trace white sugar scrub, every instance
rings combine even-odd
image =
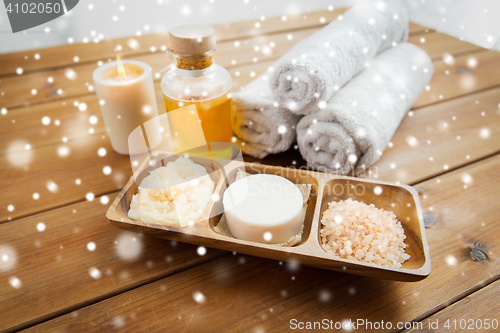
[[[184,157],[180,157],[174,162],[170,162],[164,167],[160,167],[150,172],[150,174],[142,180],[139,186],[138,191],[132,198],[128,215],[132,219],[150,223],[155,223],[176,226],[189,226],[199,221],[205,210],[211,198],[214,188],[214,183],[203,166],[199,165]]]
[[[245,240],[262,243],[275,244],[283,246],[292,246],[300,243],[311,186],[304,184],[295,184],[285,178],[276,175],[264,174],[249,175],[239,170],[234,181],[224,193],[223,202],[225,212],[215,229],[217,233]]]
[[[411,257],[405,253],[406,245],[404,241],[406,237],[401,223],[393,212],[377,208],[373,204],[369,205],[350,199],[337,202],[333,201],[328,204],[328,208],[323,214],[321,222],[323,226],[320,232],[322,244],[325,251],[339,258],[376,264],[391,267],[401,267],[403,263]]]

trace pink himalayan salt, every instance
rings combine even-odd
[[[346,200],[337,202],[333,201],[328,204],[328,209],[324,212],[321,222],[323,226],[320,232],[323,248],[329,253],[340,258],[357,261],[367,262],[392,267],[400,267],[410,256],[404,252],[406,248],[404,230],[393,211],[385,211],[376,207],[372,204],[368,205],[351,199]]]

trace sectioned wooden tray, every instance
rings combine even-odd
[[[313,171],[241,162],[234,162],[214,172],[212,164],[194,159],[192,161],[205,166],[215,184],[215,192],[222,197],[227,186],[235,180],[237,170],[243,170],[251,174],[261,173],[274,174],[285,177],[296,184],[310,184],[312,188],[307,209],[301,242],[294,246],[290,247],[246,241],[218,234],[213,230],[221,218],[221,214],[211,217],[213,210],[221,211],[222,200],[210,202],[201,220],[192,227],[178,227],[140,222],[130,219],[127,214],[132,197],[137,191],[138,187],[133,176],[108,209],[106,216],[113,225],[130,231],[142,233],[168,239],[277,260],[298,262],[302,264],[326,269],[391,280],[406,281],[420,281],[430,274],[431,264],[420,204],[417,192],[410,186],[317,172]],[[393,211],[401,222],[407,237],[405,241],[407,245],[406,252],[412,257],[399,268],[393,268],[336,258],[321,248],[320,230],[321,226],[320,219],[329,202],[348,199],[348,197],[383,209]],[[138,183],[156,167],[148,166],[137,177]],[[379,185],[383,192],[376,195],[374,190]]]

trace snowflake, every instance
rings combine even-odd
[[[461,178],[462,182],[467,185],[469,185],[473,183],[473,177],[466,173],[461,176]]]
[[[88,251],[92,251],[91,252],[95,250],[96,248],[96,244],[93,242],[89,242],[87,245],[87,247]]]
[[[101,274],[100,270],[95,267],[91,267],[89,270],[89,275],[93,278],[97,280],[101,278],[102,276],[102,272]]]
[[[100,200],[101,204],[105,205],[109,203],[109,197],[105,195],[101,197]]]
[[[445,260],[448,265],[448,266],[453,267],[457,265],[457,259],[452,255],[447,255],[445,258]]]
[[[327,290],[321,290],[319,294],[319,298],[320,302],[325,303],[329,302],[330,301],[332,297],[331,293]]]
[[[59,187],[58,186],[54,181],[50,181],[50,180],[46,182],[46,187],[50,192],[54,193],[58,192]]]
[[[15,251],[11,246],[5,245],[0,245],[0,272],[6,272],[12,269],[16,266],[17,262],[17,255]]]
[[[87,104],[85,103],[78,103],[78,107],[79,111],[86,111],[87,109]]]
[[[141,239],[137,235],[129,233],[122,233],[115,242],[115,248],[116,252],[120,259],[127,261],[133,261],[139,258],[141,254],[143,249],[143,245]]]
[[[181,7],[180,11],[183,16],[189,16],[191,13],[191,7],[187,5],[185,5]]]
[[[447,53],[443,54],[443,58],[442,56],[444,62],[449,65],[453,65],[455,63],[455,59],[454,58],[451,54]]]
[[[480,130],[480,137],[484,139],[489,138],[489,137],[491,133],[489,129],[485,127]]]
[[[77,75],[75,71],[69,68],[67,68],[64,72],[64,74],[68,79],[73,81],[74,80],[77,78]]]
[[[18,289],[20,289],[22,286],[22,282],[16,277],[14,276],[9,279],[9,282],[13,288]]]
[[[62,146],[58,148],[57,152],[58,156],[63,157],[65,157],[69,155],[70,154],[70,150],[69,148],[65,146]]]
[[[291,261],[286,263],[286,268],[291,272],[297,272],[300,268],[300,263],[296,261]]]
[[[417,147],[419,143],[417,138],[414,138],[416,137],[409,135],[411,136],[407,136],[406,141],[411,147]]]
[[[112,320],[112,324],[115,329],[119,329],[123,327],[125,324],[125,318],[124,320],[123,316],[117,315],[119,316],[115,316]]]
[[[130,48],[134,50],[138,49],[140,45],[139,43],[136,39],[132,38],[130,39],[129,39],[127,43]]]
[[[468,59],[467,62],[468,67],[472,69],[477,67],[477,65],[478,63],[476,58],[472,57]]]
[[[272,233],[270,232],[265,232],[263,236],[264,240],[267,241],[271,241],[273,237]]]
[[[201,292],[197,291],[193,293],[193,298],[197,303],[201,304],[205,302],[206,300],[206,298]]]
[[[197,248],[197,254],[201,256],[204,256],[205,255],[207,251],[205,247],[201,246]]]

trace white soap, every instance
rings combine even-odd
[[[223,204],[228,227],[233,236],[239,239],[263,243],[278,244],[287,242],[291,237],[301,232],[303,222],[302,218],[303,196],[295,184],[283,177],[265,174],[258,174],[246,177],[231,184],[225,192],[223,198]]]

